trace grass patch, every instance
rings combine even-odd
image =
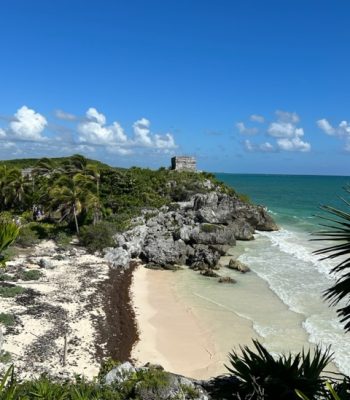
[[[0,363],[5,363],[3,364],[10,363],[12,359],[12,358],[10,353],[6,351],[2,351],[1,353],[0,351]]]
[[[37,270],[26,270],[28,271],[23,271],[20,276],[20,279],[24,281],[26,281],[39,280],[43,275],[43,273],[41,271]]]
[[[13,278],[11,275],[4,273],[0,273],[0,280],[1,282],[14,280],[14,276]]]
[[[15,323],[15,318],[12,314],[0,313],[0,324],[3,324],[5,326],[13,326]]]
[[[0,286],[0,297],[7,298],[12,298],[20,294],[24,293],[26,289],[20,286],[10,285],[12,286]]]

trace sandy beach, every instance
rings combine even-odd
[[[216,333],[211,324],[201,319],[195,307],[185,302],[176,286],[179,272],[149,270],[140,266],[134,273],[132,292],[134,307],[139,330],[140,339],[133,348],[132,357],[139,365],[149,362],[162,365],[166,370],[199,379],[206,379],[227,372],[223,364],[227,362],[227,352],[218,340]],[[234,343],[238,345],[251,343],[251,337],[256,337],[248,321],[232,314],[227,324],[230,331],[230,346]]]
[[[0,369],[7,368],[9,363],[14,363],[18,375],[25,377],[38,376],[42,373],[63,377],[79,374],[91,379],[98,374],[101,361],[108,357],[124,361],[129,359],[132,346],[137,338],[136,328],[132,309],[130,305],[129,290],[132,274],[132,268],[125,272],[111,268],[102,256],[88,254],[84,248],[71,246],[65,250],[59,249],[53,241],[43,241],[34,247],[20,250],[19,255],[7,263],[6,273],[10,273],[13,279],[23,271],[39,271],[41,275],[40,279],[31,281],[0,282],[3,287],[17,285],[25,290],[23,294],[10,298],[0,297],[0,312],[14,317],[14,325],[8,326],[0,323],[3,339],[1,350],[10,359],[3,363],[4,358],[0,359]]]

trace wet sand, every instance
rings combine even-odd
[[[161,271],[154,271],[140,267],[135,271],[131,289],[133,301],[139,332],[139,340],[134,347],[131,357],[136,360],[139,365],[149,362],[159,364],[169,371],[200,379],[206,379],[227,372],[224,364],[227,360],[227,352],[223,353],[217,345],[211,326],[198,317],[194,306],[186,303],[177,289],[176,282],[181,272]],[[240,344],[246,344],[251,343],[251,338],[256,336],[249,322],[232,313],[228,324],[231,334],[231,343]]]

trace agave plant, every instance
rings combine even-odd
[[[256,352],[250,349],[246,346],[240,347],[242,355],[240,357],[235,350],[229,354],[229,358],[230,366],[225,366],[232,374],[240,379],[240,395],[246,396],[242,398],[260,399],[263,392],[263,399],[268,399],[293,400],[298,398],[295,391],[296,389],[313,399],[323,390],[323,380],[320,375],[322,371],[331,360],[330,350],[328,348],[324,353],[317,346],[312,357],[309,350],[306,354],[304,351],[295,355],[290,354],[281,356],[274,358],[266,349],[263,345],[256,340],[253,340]]]
[[[344,331],[350,331],[350,279],[350,213],[327,205],[324,205],[320,208],[331,216],[317,215],[328,223],[322,224],[326,229],[315,234],[322,237],[312,240],[331,240],[339,243],[313,252],[318,255],[326,255],[321,259],[332,259],[340,257],[345,257],[337,266],[332,269],[331,273],[336,273],[340,275],[335,284],[324,293],[324,297],[329,301],[331,305],[337,305],[342,299],[346,300],[346,304],[337,309],[337,313],[340,318],[341,322],[345,324]],[[341,199],[347,207],[350,207],[350,203],[342,197]],[[344,188],[347,193],[350,193],[350,185]]]

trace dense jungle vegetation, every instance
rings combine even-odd
[[[213,185],[204,185],[208,180],[223,191],[234,193],[231,189],[216,181],[213,175],[208,173],[175,172],[162,167],[157,171],[135,167],[129,169],[113,168],[97,161],[87,159],[79,154],[63,158],[50,158],[1,161],[0,166],[0,220],[16,220],[23,226],[16,243],[23,246],[34,244],[37,239],[50,238],[63,241],[73,233],[79,234],[83,244],[90,245],[92,250],[110,245],[110,239],[113,233],[127,228],[132,218],[140,214],[141,209],[150,208],[158,208],[174,201],[185,200],[191,194],[208,191]],[[97,239],[90,244],[92,236]]]

